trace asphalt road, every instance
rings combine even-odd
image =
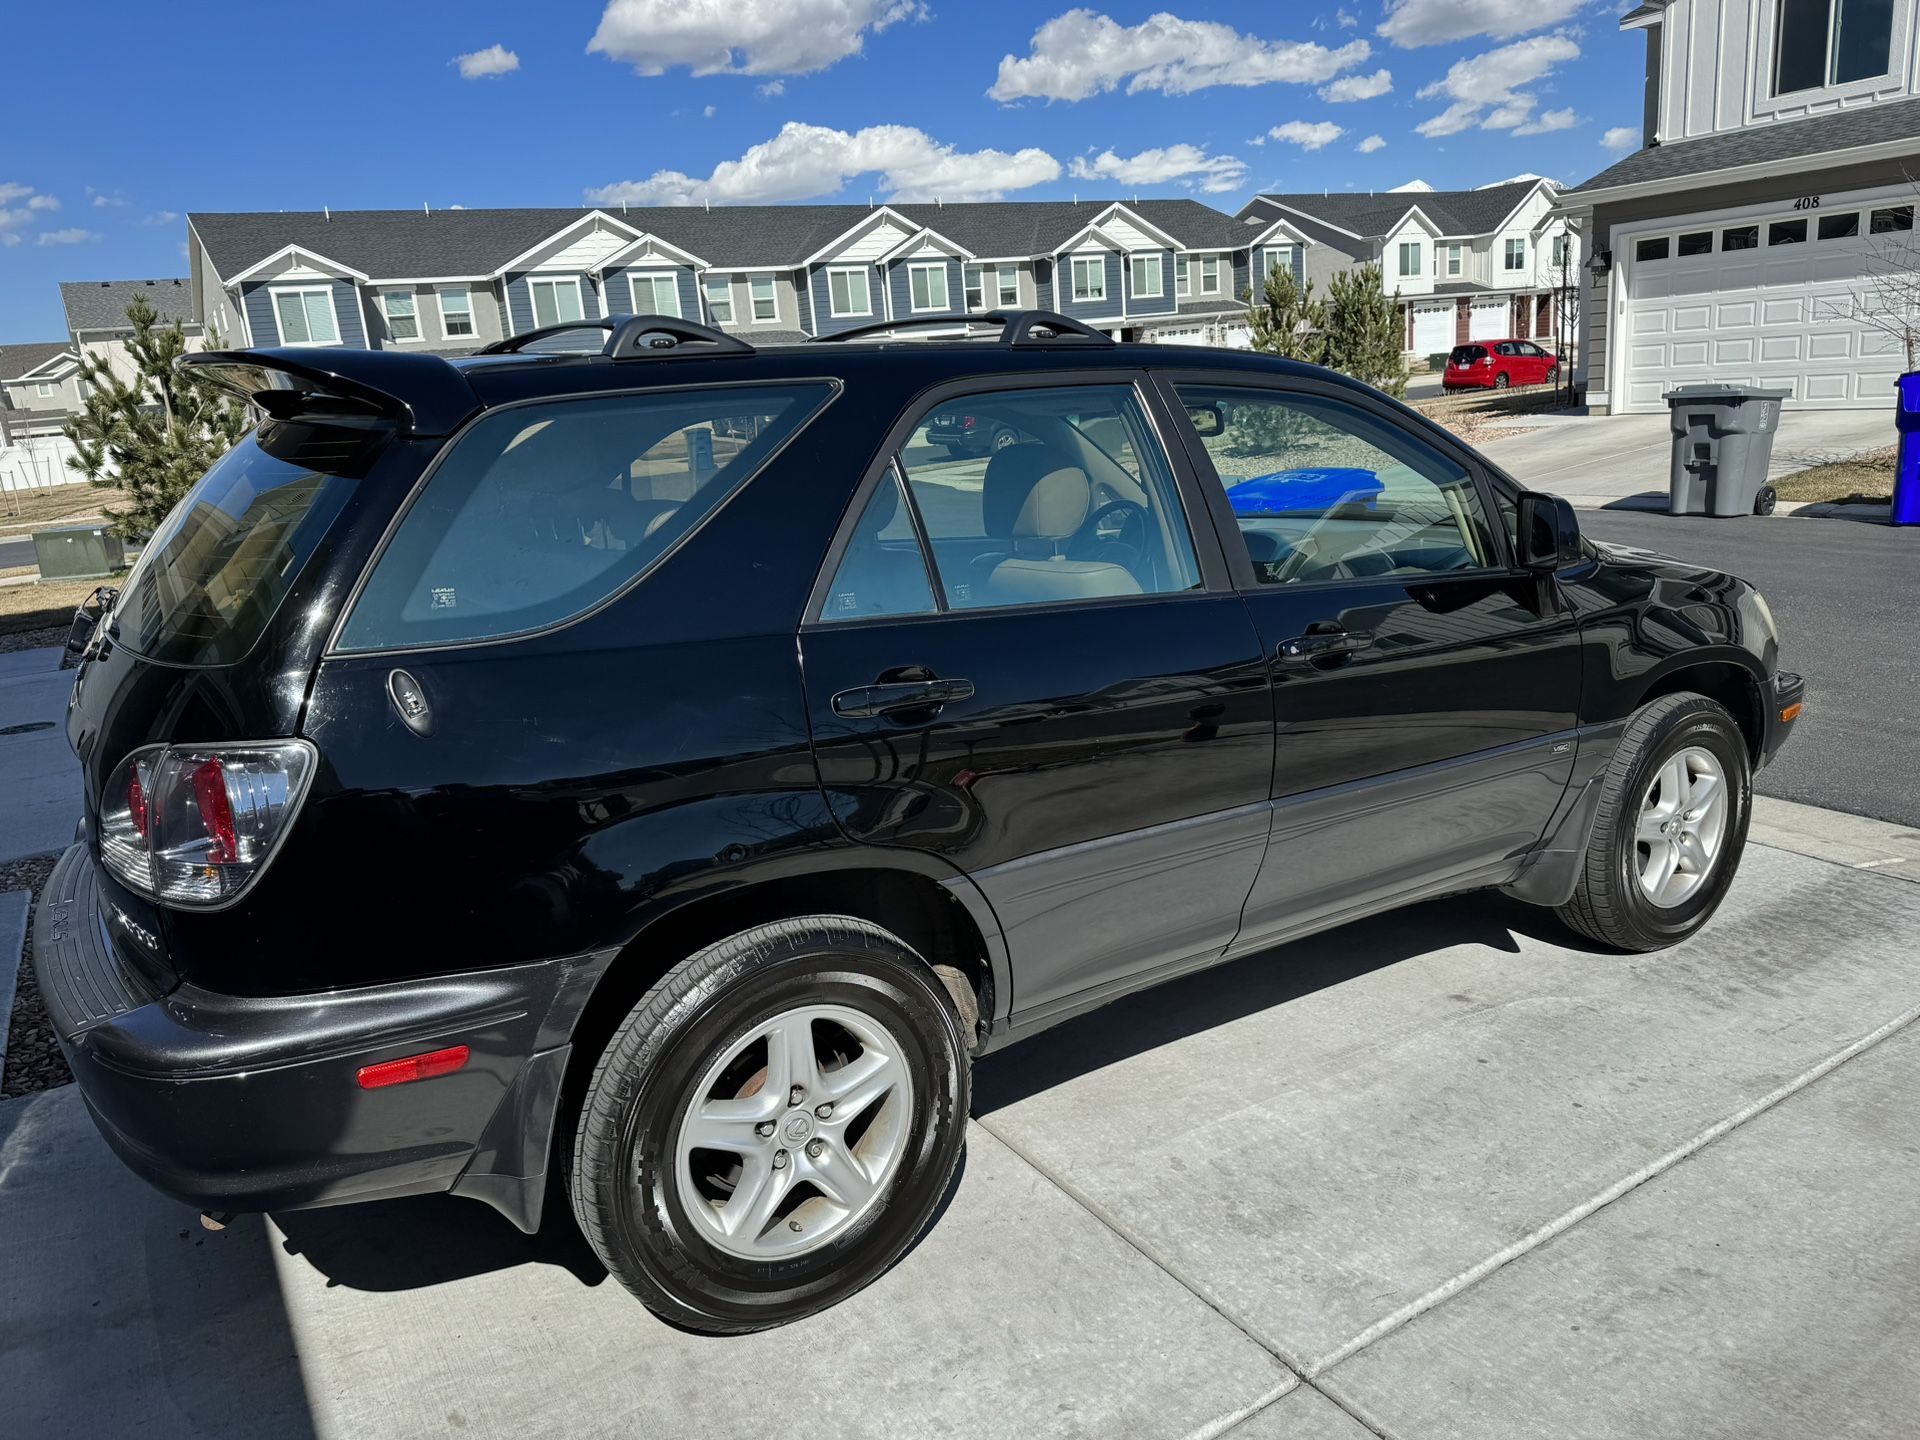
[[[35,550],[31,536],[0,540],[0,569],[36,564]]]
[[[1761,587],[1781,631],[1781,664],[1808,678],[1806,710],[1781,755],[1755,782],[1760,793],[1920,828],[1920,530],[1832,519],[1683,517],[1621,511],[1581,511],[1581,526],[1595,538],[1640,546],[1735,573]]]

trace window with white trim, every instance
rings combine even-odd
[[[979,312],[987,309],[985,297],[984,270],[980,265],[965,265],[963,269],[963,287],[965,308],[970,312]]]
[[[731,281],[725,277],[708,277],[703,280],[703,292],[708,313],[712,323],[719,325],[729,325],[734,322]]]
[[[829,307],[830,315],[835,318],[863,317],[872,315],[869,272],[865,267],[828,269]]]
[[[1449,278],[1462,276],[1464,263],[1464,246],[1457,244],[1450,244],[1446,249],[1445,273]]]
[[[947,267],[945,262],[911,264],[908,268],[909,276],[910,307],[914,312],[949,310]]]
[[[773,323],[778,321],[778,305],[773,276],[753,276],[749,281],[751,312],[754,323]]]
[[[528,282],[535,328],[583,320],[584,314],[580,285],[577,276],[533,277]]]
[[[380,298],[390,335],[396,342],[418,341],[421,337],[415,294],[411,290],[382,292]]]
[[[997,304],[1004,308],[1017,308],[1020,303],[1018,268],[1012,265],[1004,265],[997,268]]]
[[[1163,263],[1160,254],[1130,256],[1130,281],[1133,295],[1138,298],[1161,298],[1164,292]]]
[[[1508,271],[1518,271],[1525,269],[1527,256],[1527,241],[1520,237],[1510,237],[1504,243],[1504,268]]]
[[[1175,257],[1175,280],[1176,298],[1187,298],[1191,292],[1191,277],[1189,256],[1181,255]]]
[[[1571,251],[1571,237],[1566,232],[1553,236],[1550,263],[1553,269],[1564,269],[1568,267]]]
[[[1421,274],[1421,246],[1419,242],[1400,242],[1398,249],[1398,274],[1402,277],[1413,277]]]
[[[36,383],[36,394],[43,399],[54,395],[56,388],[55,383],[42,381]]]
[[[1200,294],[1205,295],[1220,294],[1221,286],[1220,258],[1216,256],[1209,256],[1200,260]]]
[[[677,274],[671,271],[643,272],[629,274],[632,291],[633,313],[679,317],[680,312]]]
[[[272,291],[271,296],[281,344],[291,346],[318,345],[338,345],[340,339],[332,292],[330,286],[276,289]]]
[[[1085,256],[1075,256],[1071,258],[1071,296],[1075,303],[1102,302],[1106,299],[1105,282],[1105,254]]]
[[[1895,0],[1778,0],[1774,40],[1774,95],[1780,95],[1871,79],[1891,72]]]
[[[463,286],[441,289],[437,295],[443,334],[448,338],[472,337],[476,332],[469,290]]]

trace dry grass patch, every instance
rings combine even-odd
[[[125,571],[108,578],[66,580],[20,585],[0,585],[0,634],[67,624],[78,606],[100,585],[118,586],[125,577]]]
[[[1891,500],[1896,454],[1894,446],[1848,459],[1814,466],[1788,475],[1774,482],[1778,500],[1785,502],[1887,503]]]
[[[127,497],[118,489],[100,488],[82,482],[44,488],[0,491],[0,533],[12,533],[39,528],[60,522],[102,516],[107,506],[123,502]]]

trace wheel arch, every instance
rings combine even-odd
[[[1751,763],[1757,768],[1760,764],[1765,736],[1765,714],[1761,692],[1762,681],[1749,664],[1731,658],[1692,659],[1688,657],[1654,674],[1633,703],[1634,711],[1662,697],[1678,693],[1698,693],[1721,704],[1733,716],[1746,743]]]

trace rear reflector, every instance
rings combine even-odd
[[[379,1088],[437,1077],[457,1071],[466,1064],[470,1053],[468,1046],[464,1045],[362,1067],[357,1072],[358,1085],[367,1089]]]

